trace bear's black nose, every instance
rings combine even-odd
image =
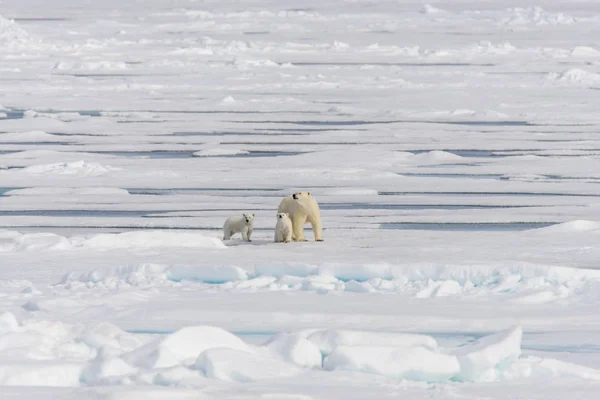
[[[282,219],[282,216],[277,216],[281,219]]]
[[[297,195],[295,193],[293,196],[294,199],[297,199]]]

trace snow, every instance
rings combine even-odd
[[[0,24],[0,399],[69,399],[285,398],[536,399],[595,398],[600,388],[598,303],[600,299],[600,189],[597,94],[600,84],[600,49],[591,38],[600,37],[600,18],[596,2],[426,1],[244,1],[51,2],[2,0]],[[280,199],[296,191],[311,191],[321,206],[325,242],[315,243],[307,223],[305,243],[273,244],[274,215]],[[242,212],[256,213],[253,242],[221,241],[223,220]]]
[[[458,374],[460,369],[456,357],[433,352],[428,349],[419,347],[392,349],[385,347],[366,346],[346,347],[342,346],[333,351],[324,361],[324,369],[329,370],[344,370],[378,374],[398,379],[403,379],[432,382],[443,381],[447,380]]]
[[[321,368],[322,364],[322,351],[314,341],[306,338],[300,334],[286,333],[280,333],[271,338],[266,345],[270,350],[279,355],[287,362],[306,368]]]
[[[284,377],[289,377],[298,374],[300,371],[295,367],[290,364],[268,357],[229,348],[212,348],[201,353],[196,362],[194,367],[202,371],[207,377],[225,381],[239,382],[244,383],[267,379],[274,379]]]
[[[339,346],[368,346],[412,347],[421,346],[428,349],[437,349],[437,342],[432,337],[424,335],[408,334],[396,334],[376,332],[364,332],[358,331],[336,330],[331,331],[328,330],[324,331],[317,331],[308,336],[308,340],[316,344],[322,353],[326,355],[330,353]]]
[[[496,369],[501,369],[518,359],[521,353],[522,327],[516,327],[494,335],[488,336],[460,348],[455,353],[458,359],[460,366],[460,373],[459,378],[463,380],[481,381],[484,380],[494,380]]]
[[[239,338],[217,327],[205,326],[196,326],[194,327],[187,327],[148,344],[129,353],[124,356],[125,361],[131,364],[147,368],[163,368],[177,365],[194,358],[201,354],[208,349],[219,348],[226,348],[237,351],[248,352],[252,352],[251,348],[247,345]]]

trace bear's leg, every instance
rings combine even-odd
[[[311,224],[315,240],[316,241],[323,241],[322,234],[322,226],[320,220],[316,220],[313,218],[307,218],[307,221]]]
[[[303,226],[306,221],[305,217],[303,218],[295,218],[292,220],[293,232],[293,240],[296,241],[304,241],[303,230]]]
[[[241,232],[242,236],[242,239],[245,241],[250,241],[248,237],[248,231],[247,229],[243,229]]]
[[[288,243],[292,241],[292,230],[288,230],[285,232],[285,236],[283,240],[286,243]]]
[[[227,223],[223,228],[224,232],[223,240],[229,240],[231,237],[232,232],[231,231],[228,225]]]
[[[251,242],[251,236],[253,229],[251,228],[250,227],[247,231],[247,241],[250,242]]]

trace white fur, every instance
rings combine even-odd
[[[314,236],[316,241],[322,241],[322,225],[319,206],[317,202],[309,192],[297,192],[292,195],[285,197],[281,202],[278,209],[278,213],[288,213],[292,222],[293,231],[292,238],[295,241],[304,241],[304,223],[309,222],[312,226]]]
[[[287,213],[277,213],[277,223],[275,229],[275,233],[274,242],[283,242],[287,243],[292,240],[293,228],[292,221]]]
[[[243,240],[249,242],[252,240],[250,238],[252,233],[255,214],[251,213],[245,213],[241,216],[234,216],[230,217],[225,221],[223,229],[224,233],[223,240],[227,240],[231,239],[231,236],[237,233],[241,233]]]

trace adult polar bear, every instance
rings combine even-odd
[[[323,241],[322,236],[322,225],[319,206],[316,200],[312,196],[310,192],[297,192],[284,198],[281,202],[278,208],[278,213],[288,213],[292,222],[293,230],[292,241],[304,241],[304,225],[307,221],[312,225],[315,241]]]

